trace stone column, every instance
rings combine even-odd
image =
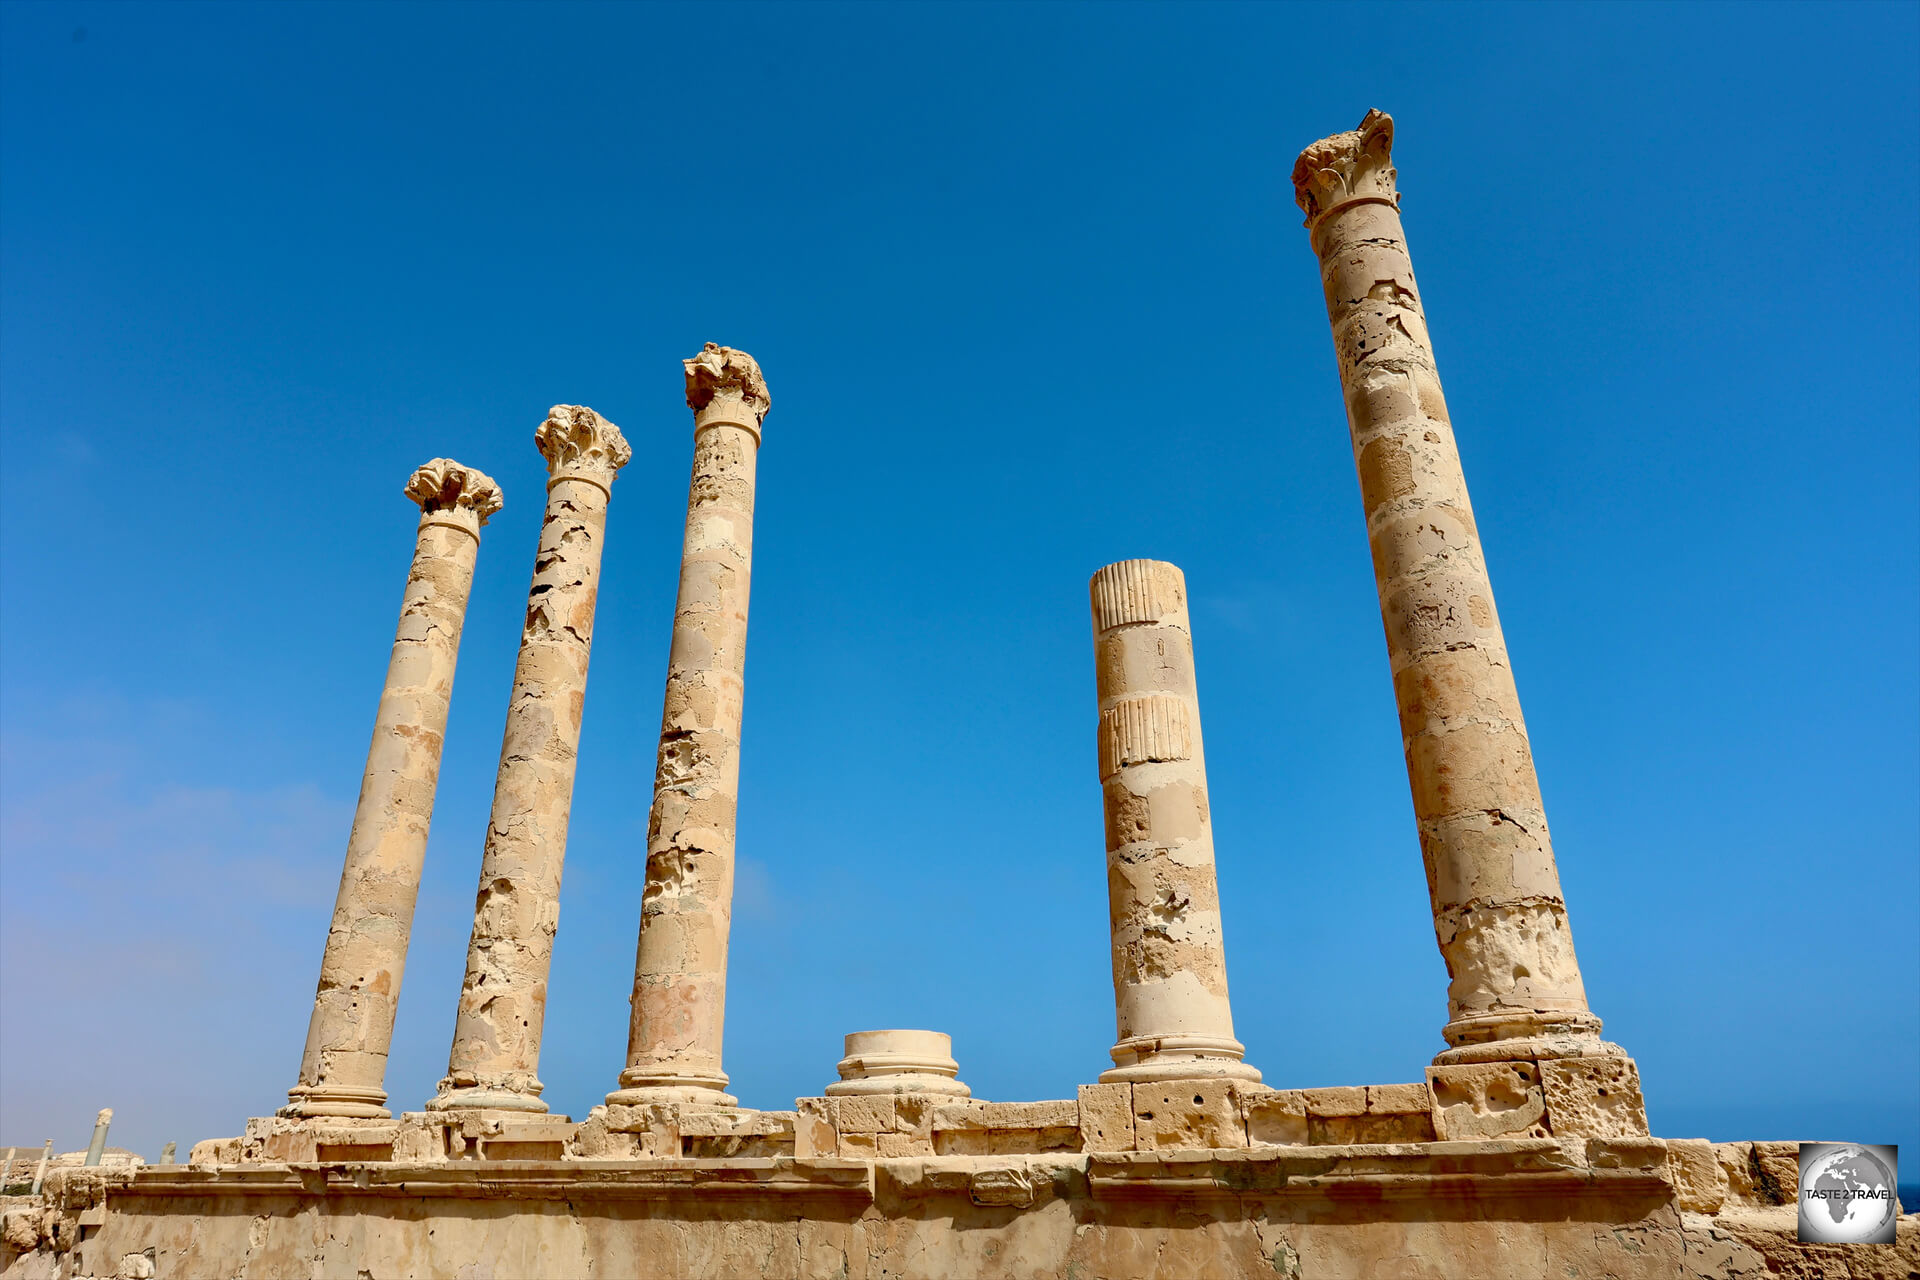
[[[550,479],[481,867],[472,934],[448,1070],[428,1108],[545,1112],[538,1063],[582,717],[610,485],[632,452],[618,428],[587,407],[558,405],[535,432],[534,442],[547,461]]]
[[[1301,154],[1292,176],[1321,271],[1352,436],[1438,942],[1451,980],[1446,1042],[1437,1063],[1514,1061],[1620,1052],[1599,1040],[1600,1020],[1588,1010],[1517,693],[1400,219],[1390,117],[1373,110],[1357,130],[1318,141]]]
[[[97,1114],[95,1126],[84,1161],[85,1165],[90,1167],[99,1165],[103,1156],[113,1112],[111,1108],[103,1108]]]
[[[47,1138],[39,1160],[30,1189],[30,1194],[36,1196],[41,1193],[52,1152],[53,1140]]]
[[[1165,562],[1129,559],[1095,572],[1090,583],[1098,698],[1098,761],[1104,799],[1113,968],[1118,1042],[1110,1052],[1116,1065],[1099,1078],[1108,1083],[1227,1077],[1258,1082],[1261,1072],[1245,1063],[1232,1024],[1185,582],[1180,569]]]
[[[610,1105],[674,1102],[732,1107],[721,1062],[727,955],[734,872],[735,830],[757,451],[770,398],[757,363],[744,352],[708,343],[699,355],[685,362],[686,399],[695,417],[694,457],[651,818],[626,1067]]]
[[[421,507],[416,546],[322,963],[315,1004],[298,1081],[281,1116],[386,1119],[384,1075],[429,829],[463,619],[483,524],[503,503],[492,478],[448,459],[435,459],[412,474],[404,493]]]

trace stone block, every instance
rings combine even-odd
[[[1434,1118],[1437,1137],[1445,1142],[1510,1136],[1549,1137],[1545,1101],[1537,1064],[1528,1061],[1428,1067],[1427,1078],[1434,1100]]]
[[[878,1159],[880,1134],[872,1132],[840,1132],[837,1154],[842,1158],[861,1159]]]
[[[1367,1089],[1361,1086],[1338,1087],[1309,1089],[1301,1091],[1306,1099],[1308,1115],[1324,1117],[1347,1117],[1364,1115],[1367,1110]]]
[[[1306,1098],[1304,1090],[1275,1090],[1256,1085],[1241,1085],[1238,1094],[1249,1143],[1261,1145],[1307,1145],[1310,1141]]]
[[[1135,1150],[1159,1150],[1175,1148],[1239,1148],[1247,1146],[1246,1130],[1235,1092],[1235,1082],[1224,1080],[1192,1080],[1137,1084],[1133,1086]]]
[[[970,1182],[970,1173],[968,1169],[938,1162],[906,1159],[875,1167],[875,1183],[879,1194],[887,1199],[913,1199],[942,1194],[967,1194]]]
[[[1310,1114],[1307,1118],[1308,1140],[1314,1146],[1430,1142],[1437,1139],[1431,1112],[1325,1117]]]
[[[1667,1165],[1679,1206],[1684,1211],[1707,1214],[1718,1213],[1729,1194],[1729,1182],[1725,1171],[1720,1164],[1712,1143],[1704,1139],[1673,1139],[1666,1142]]]
[[[276,1163],[289,1162],[310,1162],[317,1159],[317,1146],[311,1131],[292,1127],[269,1133],[261,1142],[259,1159],[264,1162]]]
[[[938,1108],[953,1101],[950,1096],[908,1093],[894,1095],[896,1128],[897,1132],[910,1133],[931,1140],[934,1117]]]
[[[1799,1144],[1795,1142],[1756,1141],[1752,1145],[1752,1160],[1755,1172],[1756,1189],[1763,1202],[1772,1205],[1795,1205],[1798,1201],[1799,1171]]]
[[[856,1095],[829,1099],[833,1112],[836,1127],[843,1137],[851,1133],[866,1133],[875,1134],[893,1132],[897,1130],[897,1113],[893,1095]]]
[[[677,1124],[677,1107],[652,1104],[633,1105],[607,1104],[594,1110],[603,1112],[603,1122],[609,1132],[645,1133],[668,1122]]]
[[[986,1206],[1028,1207],[1035,1201],[1035,1191],[1032,1176],[1026,1168],[1016,1165],[982,1167],[972,1172],[969,1181],[969,1194],[975,1204]]]
[[[990,1154],[990,1136],[987,1130],[952,1129],[948,1130],[935,1130],[933,1134],[933,1148],[936,1155],[945,1156],[984,1156]]]
[[[1712,1143],[1714,1155],[1728,1183],[1728,1197],[1741,1205],[1760,1206],[1769,1203],[1759,1187],[1756,1167],[1753,1158],[1753,1144],[1748,1142]]]
[[[191,1149],[188,1161],[189,1166],[203,1168],[239,1164],[241,1160],[241,1150],[243,1139],[238,1138],[204,1140],[195,1144]]]
[[[985,1110],[988,1104],[977,1101],[952,1102],[934,1107],[932,1127],[935,1131],[950,1130],[985,1130],[991,1127],[986,1121]]]
[[[794,1154],[796,1145],[796,1112],[725,1111],[681,1112],[680,1127],[685,1155],[690,1158],[707,1159],[738,1158],[770,1158]]]
[[[1077,1127],[1079,1122],[1078,1102],[1074,1100],[1048,1100],[1050,1101],[1015,1103],[983,1103],[980,1111],[986,1127],[991,1130],[1038,1129],[1058,1127]]]
[[[878,1155],[882,1158],[898,1158],[934,1155],[931,1134],[922,1136],[911,1133],[895,1132],[875,1135]]]
[[[741,1136],[782,1136],[791,1134],[795,1127],[796,1112],[733,1110],[717,1110],[698,1112],[682,1112],[679,1122],[681,1135],[687,1138]]]
[[[1432,1096],[1428,1084],[1422,1082],[1410,1084],[1373,1085],[1366,1086],[1367,1100],[1366,1109],[1367,1115],[1430,1114],[1432,1110]]]
[[[686,1138],[724,1136],[740,1131],[740,1124],[743,1119],[757,1113],[747,1112],[706,1111],[682,1113],[679,1123],[681,1135]]]
[[[734,1135],[717,1137],[688,1138],[683,1140],[683,1154],[689,1159],[772,1159],[791,1156],[795,1147],[791,1136],[758,1135]]]
[[[838,1148],[838,1137],[829,1106],[831,1100],[823,1097],[797,1099],[795,1115],[795,1156],[805,1158],[836,1156]]]
[[[1132,1086],[1122,1083],[1083,1085],[1078,1088],[1078,1110],[1082,1149],[1089,1151],[1126,1151],[1134,1148],[1134,1130]]]
[[[491,1160],[558,1161],[564,1157],[565,1143],[557,1141],[524,1142],[507,1139],[491,1139],[480,1142],[481,1159]]]
[[[311,1133],[316,1145],[391,1147],[401,1125],[394,1121],[374,1121],[321,1119],[301,1122],[301,1126]]]
[[[1550,1130],[1556,1137],[1645,1137],[1649,1132],[1636,1064],[1629,1058],[1618,1056],[1542,1060],[1538,1065]]]
[[[1585,1139],[1586,1162],[1592,1167],[1598,1169],[1624,1169],[1663,1170],[1667,1165],[1666,1143],[1662,1140],[1650,1137],[1611,1137]]]
[[[444,1145],[437,1128],[418,1123],[407,1123],[398,1127],[393,1146],[392,1157],[394,1161],[402,1163],[415,1163],[430,1162],[440,1158],[444,1152]]]
[[[1020,1129],[996,1129],[988,1131],[989,1154],[1036,1154],[1046,1152],[1070,1152],[1080,1149],[1080,1131],[1077,1125],[1070,1127],[1060,1126]]]
[[[643,1155],[659,1158],[680,1158],[683,1153],[679,1130],[680,1108],[672,1105],[653,1105],[634,1109],[642,1113],[641,1119],[645,1127],[639,1134]],[[610,1115],[614,1108],[609,1106]]]

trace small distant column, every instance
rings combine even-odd
[[[1437,938],[1451,981],[1442,1065],[1619,1053],[1598,1040],[1601,1022],[1588,1009],[1521,709],[1401,222],[1389,116],[1374,110],[1357,130],[1318,141],[1301,154],[1292,176],[1321,271],[1359,476]]]
[[[1260,1071],[1241,1061],[1244,1049],[1233,1033],[1184,574],[1171,563],[1132,559],[1105,567],[1090,582],[1098,697],[1098,761],[1104,799],[1113,968],[1118,1041],[1110,1053],[1116,1065],[1099,1078],[1105,1083],[1220,1077],[1259,1081]]]
[[[41,1192],[51,1157],[53,1145],[53,1139],[47,1139],[43,1147],[42,1153],[36,1168],[30,1191],[31,1195],[38,1196]]]
[[[448,459],[435,459],[414,472],[404,491],[421,509],[416,546],[323,959],[315,1004],[298,1081],[281,1116],[386,1118],[384,1074],[429,830],[459,644],[482,527],[503,503],[492,478]]]
[[[558,405],[535,432],[535,444],[547,461],[550,480],[483,857],[466,969],[446,1078],[427,1108],[546,1112],[537,1072],[586,685],[607,510],[616,473],[631,459],[631,449],[616,426],[585,406]]]
[[[168,1141],[163,1147],[159,1161],[160,1165],[171,1165],[175,1163],[177,1146],[177,1141]]]
[[[84,1161],[85,1166],[98,1166],[102,1159],[113,1114],[112,1108],[103,1108],[97,1114],[95,1126]]]
[[[607,1102],[615,1105],[672,1102],[732,1107],[721,1059],[732,891],[757,452],[770,399],[758,364],[744,352],[710,343],[685,365],[687,402],[695,417],[694,459],[652,808],[626,1067]]]

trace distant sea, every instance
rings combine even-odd
[[[1902,1212],[1907,1214],[1920,1213],[1920,1182],[1898,1183],[1896,1190]]]

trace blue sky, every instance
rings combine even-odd
[[[1235,1018],[1250,1059],[1281,1087],[1414,1080],[1438,1048],[1445,1007],[1325,310],[1287,176],[1299,148],[1379,107],[1395,114],[1405,218],[1531,730],[1591,1004],[1639,1061],[1661,1135],[1920,1142],[1920,334],[1913,211],[1920,184],[1920,10],[1912,6],[162,7],[8,4],[0,23],[0,1141],[83,1146],[96,1107],[116,1107],[116,1146],[234,1134],[292,1084],[413,534],[406,474],[443,453],[493,473],[507,496],[482,545],[388,1084],[396,1107],[418,1108],[443,1072],[545,475],[530,434],[553,402],[592,404],[636,447],[613,500],[542,1073],[556,1109],[584,1116],[622,1067],[649,795],[691,441],[678,361],[714,339],[757,356],[775,395],[762,450],[726,1065],[744,1102],[776,1108],[823,1087],[849,1030],[918,1025],[952,1032],[963,1079],[992,1099],[1060,1098],[1103,1068],[1113,1032],[1086,578],[1116,558],[1171,559],[1191,584]]]

